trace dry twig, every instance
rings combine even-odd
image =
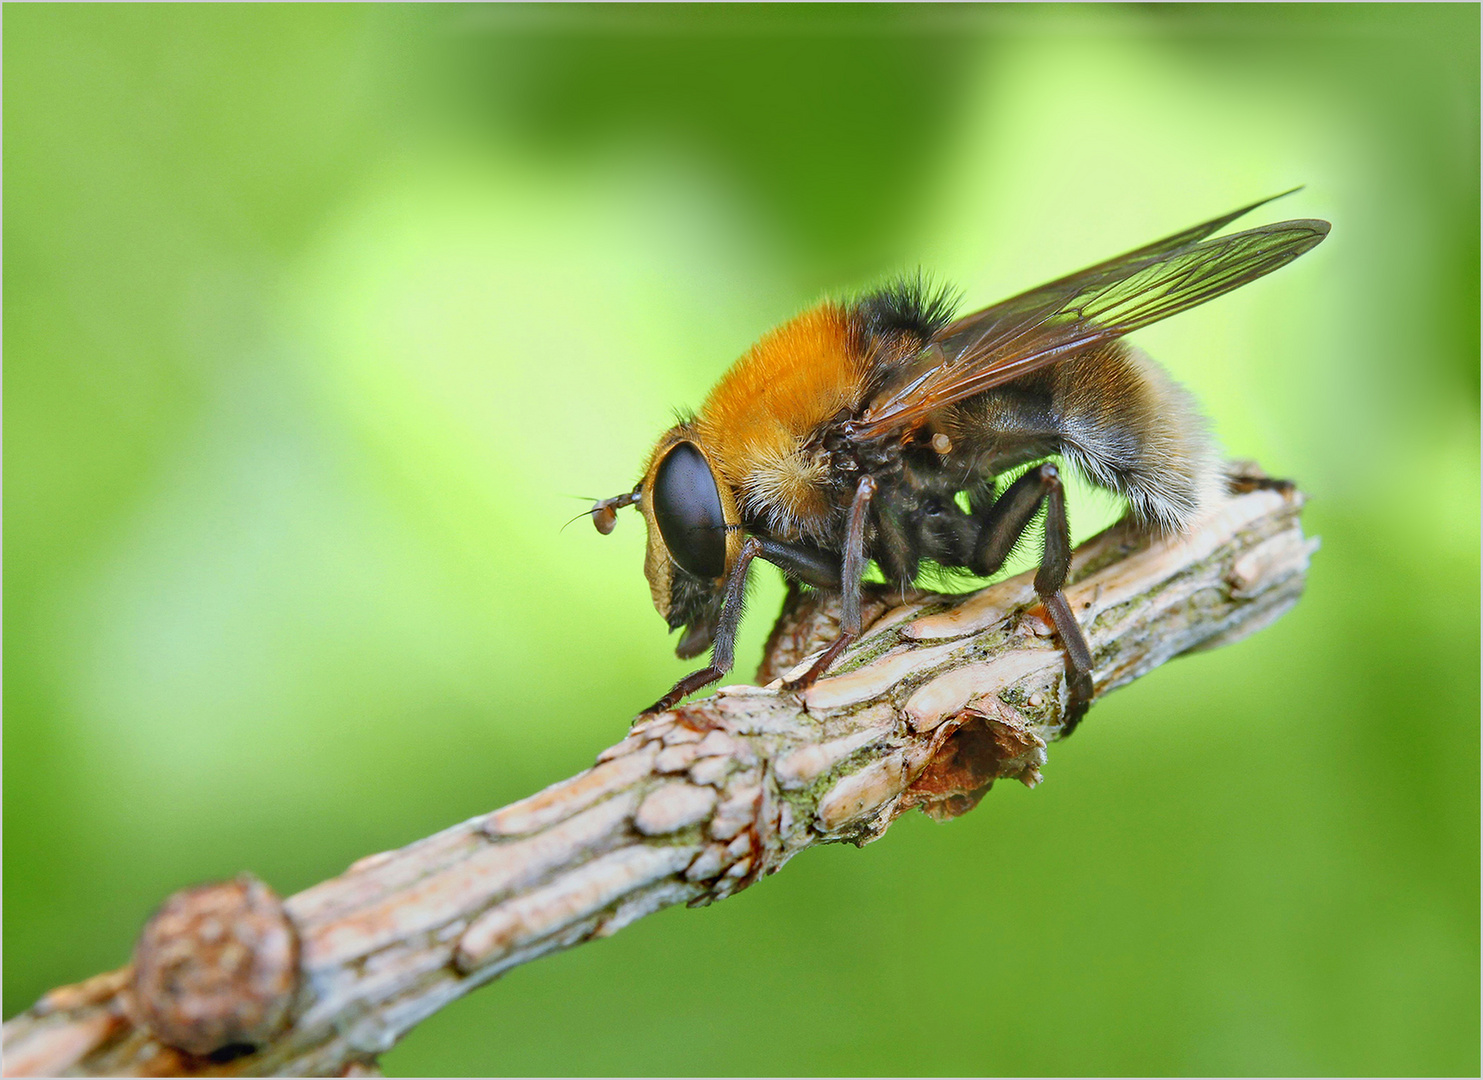
[[[799,697],[771,687],[734,686],[642,722],[583,774],[401,849],[364,858],[343,874],[281,902],[251,879],[178,895],[149,927],[131,966],[48,994],[4,1028],[5,1075],[370,1074],[376,1056],[438,1008],[519,964],[618,930],[634,920],[674,903],[707,904],[747,886],[814,843],[870,841],[911,806],[945,819],[972,808],[996,778],[1038,782],[1047,744],[1059,734],[1065,693],[1063,658],[1025,574],[965,596],[922,595],[880,617],[832,674]],[[1260,490],[1236,496],[1186,537],[1152,541],[1119,524],[1078,548],[1067,594],[1094,648],[1098,697],[1183,653],[1227,643],[1269,624],[1297,601],[1314,544],[1301,534],[1301,495]],[[832,604],[795,597],[774,631],[761,677],[772,680],[830,639],[836,626]],[[257,1052],[199,1057],[186,1053],[225,1038],[257,1041]]]

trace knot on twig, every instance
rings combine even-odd
[[[1033,788],[1041,779],[1040,768],[1046,761],[1046,744],[1012,707],[1000,705],[993,713],[967,707],[940,728],[934,737],[930,760],[917,778],[905,789],[900,806],[902,811],[919,806],[928,816],[944,822],[971,811],[999,778],[1014,778]]]
[[[204,885],[176,892],[146,923],[135,949],[127,1006],[132,1019],[163,1043],[190,1053],[231,1058],[266,1043],[285,1027],[298,983],[298,936],[278,897],[267,885],[248,873],[229,881]]]

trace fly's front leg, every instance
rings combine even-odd
[[[1063,593],[1071,562],[1070,534],[1065,509],[1065,496],[1057,468],[1048,462],[1030,470],[1007,489],[983,517],[984,524],[975,553],[972,570],[985,576],[998,571],[1044,503],[1046,509],[1043,556],[1033,583],[1067,652],[1069,701],[1063,731],[1069,736],[1085,713],[1093,695],[1093,663],[1089,646]]]
[[[838,557],[822,549],[809,545],[759,537],[760,557],[783,570],[792,588],[801,583],[817,589],[839,591],[842,586],[842,567]]]
[[[804,691],[819,678],[846,647],[858,638],[863,628],[861,607],[862,597],[861,581],[865,567],[865,544],[869,505],[877,489],[877,482],[867,474],[860,479],[853,499],[845,538],[840,587],[842,596],[841,627],[839,635],[800,679],[783,682],[783,689],[790,691]]]
[[[733,667],[735,639],[743,610],[747,575],[751,561],[762,552],[763,544],[755,537],[749,537],[742,545],[740,553],[727,578],[723,603],[714,640],[710,665],[679,680],[671,690],[640,715],[648,715],[664,711],[672,707],[687,695],[719,680]]]

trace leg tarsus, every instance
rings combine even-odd
[[[1071,734],[1087,711],[1094,695],[1093,662],[1089,645],[1062,591],[1058,590],[1042,600],[1067,653],[1067,670],[1068,702],[1062,728],[1062,738]]]
[[[836,658],[859,636],[841,630],[838,637],[818,658],[806,673],[794,680],[785,680],[782,684],[782,689],[789,692],[798,692],[808,689],[820,678]]]
[[[720,669],[714,665],[687,675],[677,682],[674,687],[656,702],[641,712],[639,716],[647,716],[666,711],[680,702],[685,696],[721,679],[728,669]]]

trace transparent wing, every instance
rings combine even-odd
[[[1261,203],[1254,204],[956,320],[939,332],[917,362],[877,396],[857,423],[857,433],[866,438],[912,431],[937,409],[1017,378],[1205,302],[1274,271],[1317,245],[1330,231],[1327,221],[1294,219],[1212,239],[1211,234]]]

